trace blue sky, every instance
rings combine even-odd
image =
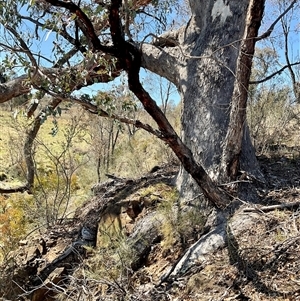
[[[54,61],[55,59],[52,50],[54,45],[53,43],[56,39],[56,34],[46,29],[42,32],[39,32],[40,36],[40,41],[35,41],[31,48],[36,52],[41,51],[43,55]],[[158,89],[153,89],[153,86],[157,86],[158,77],[152,77],[150,72],[141,71],[141,80],[146,83],[146,88],[155,100],[160,104],[160,94]],[[291,60],[299,59],[300,39],[299,31],[291,31],[290,48]],[[109,84],[95,84],[92,86],[81,89],[83,93],[94,94],[99,91],[108,90],[113,87],[122,83],[122,79],[117,79]],[[271,24],[278,14],[269,3],[267,3],[265,16],[261,31],[263,32]],[[276,50],[280,56],[280,62],[284,65],[284,49],[280,45],[276,45]],[[28,31],[34,33],[35,29],[33,25],[28,23],[23,26],[24,32]],[[171,99],[177,103],[179,100],[179,96],[175,89],[172,89]],[[292,27],[300,29],[299,22],[296,15],[292,20]],[[257,44],[258,47],[274,46],[268,41],[263,41]],[[281,33],[279,22],[274,31],[274,36],[282,34]],[[41,63],[45,66],[51,66],[48,62],[41,60]],[[26,10],[24,8],[20,10],[22,14],[27,14]],[[3,58],[3,51],[1,51],[0,58]],[[153,82],[151,84],[151,77]]]
[[[289,51],[290,59],[296,61],[294,60],[299,60],[300,54],[300,35],[299,4],[295,4],[299,6],[298,7],[297,12],[293,14],[293,11],[290,11],[287,16],[288,20],[290,21],[289,44]],[[280,43],[272,44],[271,42],[277,38],[283,40],[283,35],[281,22],[279,21],[275,27],[273,32],[271,36],[271,41],[269,39],[263,40],[256,44],[257,47],[263,47],[267,46],[274,47],[278,53],[281,59],[284,60],[284,45],[280,45]],[[274,21],[282,12],[278,10],[278,7],[273,7],[270,1],[266,1],[265,13],[264,16],[261,28],[260,29],[260,34],[266,31],[269,27]]]
[[[30,48],[33,53],[41,53],[45,57],[53,61],[57,61],[53,53],[54,42],[56,41],[56,33],[52,32],[47,29],[42,30],[44,31],[39,30],[39,40],[33,39],[33,41]],[[87,87],[81,89],[80,92],[83,93],[94,95],[98,92],[101,91],[109,90],[125,82],[124,76],[116,79],[109,83],[100,83]],[[153,98],[159,103],[161,102],[159,90],[155,89],[151,89],[153,85],[155,85],[159,77],[154,75],[150,76],[151,72],[146,71],[142,69],[140,73],[142,83],[147,79],[145,86],[149,88],[148,91]],[[35,26],[30,22],[22,23],[21,30],[25,33],[30,33],[34,35],[35,31]],[[171,98],[174,102],[178,102],[180,98],[178,93],[172,88],[173,94],[172,92]],[[41,59],[40,60],[41,65],[45,67],[50,67],[52,64],[45,60]],[[20,8],[20,13],[23,15],[29,15],[25,7]],[[2,50],[0,45],[0,60],[4,58],[6,52]],[[0,33],[2,37],[4,36],[3,32],[3,28],[1,25],[0,29]],[[21,74],[24,71],[20,68],[15,71]],[[25,40],[25,35],[23,37]]]

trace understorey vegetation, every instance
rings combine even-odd
[[[299,251],[300,143],[299,20],[299,1],[255,0],[228,1],[220,0],[198,1],[101,1],[22,0],[18,1],[0,1],[0,235],[0,297],[8,300],[298,300],[299,296],[300,270],[297,255]]]

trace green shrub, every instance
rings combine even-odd
[[[29,217],[27,210],[32,203],[32,199],[30,196],[19,193],[17,194],[13,194],[7,197],[0,195],[0,247],[0,261],[12,250],[17,246],[19,241],[26,233],[28,229]]]

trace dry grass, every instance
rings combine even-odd
[[[300,146],[299,132],[300,128],[300,108],[299,104],[290,104],[287,99],[287,95],[282,95],[279,91],[277,94],[269,90],[267,90],[263,92],[262,91],[259,99],[255,99],[255,101],[250,101],[247,110],[247,118],[251,133],[254,146],[259,154],[266,154],[275,147],[277,151],[281,147],[285,153],[284,147],[288,147],[299,148]]]
[[[205,301],[220,300],[272,300],[285,301],[300,300],[300,213],[298,208],[291,210],[277,210],[266,213],[261,212],[255,227],[248,229],[238,237],[229,236],[227,248],[218,251],[210,257],[204,266],[197,266],[186,275],[174,282],[171,287],[165,288],[164,296],[170,300],[201,300]],[[171,200],[158,208],[167,215],[167,223],[162,228],[162,241],[152,247],[145,266],[133,274],[123,276],[128,267],[133,255],[127,247],[121,248],[126,240],[122,237],[107,248],[94,251],[93,256],[84,268],[78,271],[78,277],[74,286],[84,281],[85,288],[94,294],[106,294],[107,287],[113,288],[117,281],[125,279],[129,295],[141,286],[153,285],[159,282],[159,276],[180,256],[183,249],[180,237],[184,235],[184,240],[190,243],[197,239],[194,229],[199,230],[203,221],[199,216],[185,216],[178,222],[172,210],[177,196],[172,194],[175,191],[155,187],[155,191],[139,191],[139,197],[150,198],[157,193]],[[252,133],[261,153],[260,162],[266,178],[267,187],[260,189],[261,203],[267,205],[300,201],[300,188],[299,142],[296,130],[299,126],[296,106],[288,109],[279,102],[275,103],[269,99],[263,107],[252,107]],[[114,153],[110,155],[111,161],[108,170],[103,166],[101,173],[109,172],[121,177],[135,177],[141,175],[156,165],[169,160],[172,156],[168,149],[151,136],[139,130],[131,137],[124,127],[118,139]],[[89,127],[93,127],[98,120],[83,115],[79,122],[82,129],[74,140],[71,151],[77,164],[87,156],[90,160],[75,172],[80,187],[73,192],[68,213],[78,207],[89,192],[90,185],[96,181],[95,158],[95,149],[90,148],[93,140],[88,134]],[[52,168],[51,161],[45,150],[50,150],[57,157],[62,150],[65,136],[60,130],[55,138],[49,135],[52,126],[51,122],[45,124],[39,136],[37,147],[43,147],[43,151],[37,150],[37,161],[42,173],[48,173]],[[16,145],[21,145],[22,140],[14,127],[10,135],[1,137],[0,161],[5,167],[6,174],[13,164],[6,158],[16,156],[11,154],[9,149],[2,146],[15,141]],[[64,128],[72,121],[71,115],[63,115],[59,124]],[[5,130],[11,120],[5,111],[0,125]],[[139,119],[150,122],[143,113]],[[23,161],[15,160],[18,167]],[[93,282],[98,283],[93,287],[88,284]],[[179,119],[175,115],[174,122]]]
[[[90,189],[97,181],[97,159],[101,160],[100,172],[102,181],[107,180],[106,173],[110,173],[120,177],[137,177],[151,170],[153,166],[169,161],[172,156],[166,146],[148,133],[138,129],[134,135],[130,134],[127,127],[119,125],[113,121],[89,115],[86,111],[74,106],[67,111],[63,110],[62,115],[56,119],[50,116],[42,125],[34,144],[33,149],[36,173],[34,195],[28,196],[30,203],[21,214],[30,215],[30,223],[34,223],[29,227],[52,224],[64,217],[72,217],[75,211],[87,198],[91,193]],[[24,142],[28,128],[32,125],[33,119],[28,119],[20,113],[14,117],[12,112],[1,110],[0,127],[2,133],[0,139],[0,174],[2,179],[0,185],[4,187],[22,184],[26,182],[26,168],[23,151]],[[138,118],[144,122],[153,124],[144,113],[140,112]],[[118,130],[118,134],[114,151],[111,145],[110,135],[115,136]],[[12,197],[8,196],[6,200],[6,204],[12,204]],[[55,120],[59,123],[56,129]],[[100,135],[99,129],[104,132]],[[16,196],[22,198],[22,195]]]

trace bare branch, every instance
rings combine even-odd
[[[58,68],[62,66],[67,62],[78,52],[78,48],[77,47],[73,47],[71,50],[66,53],[55,63],[53,67],[56,68]]]
[[[276,25],[281,19],[284,15],[285,15],[291,10],[298,0],[293,0],[291,3],[282,14],[280,14],[277,18],[271,25],[267,30],[266,32],[256,38],[256,41],[258,41],[266,38],[270,36],[274,29]]]
[[[255,206],[248,208],[244,208],[243,211],[246,212],[256,212],[254,211],[261,212],[267,212],[279,209],[294,208],[299,207],[300,203],[300,202],[295,202],[291,203],[284,203],[275,205],[265,206]]]
[[[289,57],[289,51],[288,40],[289,30],[287,26],[283,21],[281,18],[281,20],[284,36],[284,50],[285,58],[287,63],[288,69],[292,80],[293,86],[296,82],[296,77],[294,72],[292,68],[291,69],[291,65]]]
[[[114,47],[113,47],[102,45],[97,35],[96,34],[94,27],[91,21],[88,17],[80,8],[80,7],[71,1],[65,2],[67,1],[55,0],[45,0],[46,2],[58,7],[62,7],[66,9],[77,16],[78,20],[80,20],[80,22],[78,22],[83,33],[91,44],[92,46],[92,50],[95,51],[102,51],[106,53],[113,54],[115,54],[115,50]]]
[[[300,61],[297,62],[289,64],[291,65],[286,65],[284,66],[280,69],[271,74],[263,79],[254,81],[250,81],[249,84],[259,84],[267,81],[271,79],[275,76],[280,74],[287,68],[289,68],[289,66],[299,65],[300,63]]]
[[[135,12],[138,14],[144,14],[158,21],[160,24],[165,25],[163,21],[161,19],[154,15],[149,13],[150,12],[147,12],[143,9],[139,9]]]
[[[117,49],[123,49],[118,54],[118,59],[128,74],[128,84],[130,89],[142,103],[144,108],[151,117],[155,120],[162,135],[162,140],[169,145],[190,175],[192,176],[201,188],[206,198],[217,208],[224,208],[229,202],[229,198],[222,189],[219,188],[211,179],[206,172],[203,167],[196,162],[190,149],[184,144],[175,131],[164,114],[151,97],[144,89],[140,82],[139,73],[141,62],[141,53],[134,45],[124,40],[120,26],[120,22],[119,9],[121,5],[121,0],[112,0],[109,16],[111,34],[114,45]]]

